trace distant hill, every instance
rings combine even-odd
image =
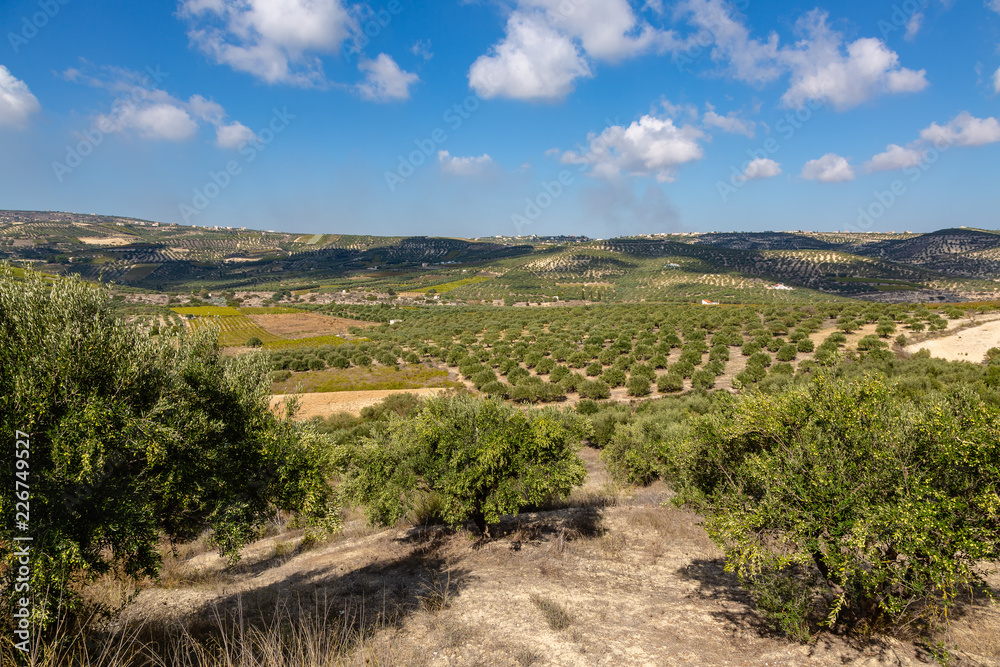
[[[450,298],[489,301],[697,301],[704,298],[725,303],[803,302],[844,297],[878,300],[962,300],[1000,297],[1000,232],[960,228],[921,234],[815,232],[699,233],[648,235],[597,241],[582,237],[512,238],[475,240],[418,236],[400,237],[336,234],[306,234],[225,227],[190,227],[122,217],[45,211],[0,211],[0,259],[29,262],[51,273],[70,273],[152,291],[279,289],[309,285],[331,290],[450,292]],[[775,291],[779,283],[796,289]]]

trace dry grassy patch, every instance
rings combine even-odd
[[[258,325],[270,333],[281,338],[291,339],[311,337],[325,335],[342,335],[347,333],[352,326],[364,328],[376,326],[372,323],[311,313],[298,313],[296,314],[252,314],[247,316]]]

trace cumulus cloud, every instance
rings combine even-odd
[[[898,55],[889,49],[880,39],[862,38],[846,45],[846,53],[842,46],[842,36],[826,25],[826,13],[814,10],[799,20],[798,28],[807,35],[795,48],[783,50],[782,59],[791,67],[791,86],[781,98],[785,105],[794,108],[802,107],[809,100],[828,101],[834,108],[841,111],[855,107],[881,94],[918,92],[927,87],[926,70],[917,71],[901,67]]]
[[[357,89],[360,95],[365,99],[378,102],[384,102],[405,100],[410,97],[410,86],[419,81],[419,77],[415,74],[402,70],[394,60],[387,54],[383,53],[373,60],[362,60],[359,64],[359,69],[367,75],[365,81],[357,85]]]
[[[532,101],[562,99],[572,91],[576,80],[593,76],[593,60],[615,62],[652,50],[663,51],[675,48],[679,42],[671,31],[661,31],[640,20],[627,0],[518,0],[508,19],[504,38],[492,47],[489,53],[478,58],[469,70],[469,85],[483,97],[506,97]]]
[[[824,183],[833,183],[851,181],[856,177],[853,169],[845,158],[833,153],[829,153],[818,159],[809,161],[804,165],[801,175],[802,179],[813,180]]]
[[[492,159],[487,153],[477,157],[465,157],[451,156],[449,152],[445,150],[438,151],[438,158],[443,172],[454,175],[461,176],[468,176],[481,174],[494,164]]]
[[[756,158],[749,163],[744,171],[743,176],[748,180],[757,180],[771,178],[783,173],[778,162],[768,158]]]
[[[228,114],[221,104],[195,93],[186,102],[155,86],[159,78],[151,75],[157,72],[141,73],[114,67],[104,67],[93,73],[71,68],[62,74],[64,79],[103,89],[116,96],[109,112],[98,116],[94,126],[106,133],[131,133],[144,139],[174,141],[183,141],[193,138],[202,126],[214,127],[216,131],[216,146],[234,150],[242,141],[254,139],[254,133],[237,121],[227,121]]]
[[[680,11],[711,45],[712,60],[725,64],[733,78],[757,85],[769,83],[787,74],[790,78],[789,87],[782,98],[786,107],[797,108],[812,100],[827,101],[837,110],[850,109],[879,95],[918,92],[927,87],[926,71],[902,68],[898,55],[878,39],[865,37],[846,44],[842,34],[827,26],[827,12],[814,10],[799,18],[795,28],[802,38],[792,46],[781,45],[777,34],[772,32],[764,40],[753,37],[741,17],[734,15],[730,4],[722,0],[683,0]]]
[[[250,128],[237,121],[216,126],[216,145],[220,148],[232,150],[236,149],[244,143],[256,140],[256,134]]]
[[[676,126],[672,118],[663,118],[645,114],[640,120],[632,123],[627,127],[615,125],[609,127],[599,134],[588,134],[588,150],[584,153],[569,151],[562,153],[561,161],[566,164],[589,165],[594,176],[613,180],[623,173],[642,176],[653,175],[660,182],[673,182],[680,165],[703,158],[703,151],[699,141],[706,137],[701,130],[691,125]]]
[[[1000,141],[1000,123],[994,116],[983,119],[977,118],[967,112],[963,112],[943,126],[934,123],[920,132],[920,138],[926,142],[933,143],[939,145],[956,145],[968,147],[980,146]]]
[[[712,128],[716,128],[724,132],[735,134],[741,134],[750,138],[754,137],[756,124],[752,121],[741,119],[735,112],[731,112],[724,117],[716,113],[712,107],[703,115],[703,124],[707,127]]]
[[[0,126],[8,126],[16,128],[23,128],[27,123],[29,117],[40,110],[40,105],[37,99],[30,91],[27,85],[22,81],[13,76],[5,66],[0,65]]]
[[[963,111],[950,121],[942,125],[935,122],[919,132],[919,138],[904,147],[891,143],[884,152],[874,156],[865,164],[868,171],[898,170],[918,166],[925,161],[925,155],[932,149],[940,152],[953,146],[974,147],[1000,142],[1000,121],[995,117],[979,118],[972,116],[969,112]]]
[[[923,159],[921,151],[914,148],[904,147],[894,144],[889,144],[885,152],[875,155],[866,164],[866,169],[871,172],[903,169],[919,165]]]
[[[691,24],[700,31],[699,42],[712,44],[711,56],[713,60],[725,62],[729,65],[732,75],[739,80],[754,84],[769,83],[785,73],[780,58],[779,37],[773,32],[763,41],[752,38],[746,25],[731,13],[729,4],[723,0],[687,0],[679,5],[682,15],[687,16]]]
[[[504,40],[495,46],[490,54],[479,57],[469,69],[469,85],[483,98],[507,97],[525,100],[554,100],[563,98],[573,90],[575,79],[592,76],[591,69],[580,51],[569,38],[555,30],[540,16],[515,12],[509,19]]]
[[[335,52],[356,27],[356,22],[339,0],[181,0],[179,14],[190,22],[188,36],[192,44],[219,63],[249,74],[267,83],[283,83],[301,86],[324,84],[325,78],[318,54]]]

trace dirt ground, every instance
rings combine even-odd
[[[966,361],[977,363],[984,361],[987,350],[994,347],[1000,347],[1000,319],[964,329],[943,337],[927,340],[909,345],[904,349],[910,354],[926,348],[933,356],[951,361]]]
[[[332,392],[299,394],[301,408],[296,416],[301,419],[309,419],[315,417],[328,417],[337,413],[346,412],[358,417],[364,408],[375,405],[390,395],[404,393],[411,393],[425,398],[435,396],[448,390],[444,388],[424,388],[409,390],[385,390]],[[278,409],[290,395],[275,395],[271,397],[271,409]]]
[[[299,550],[301,532],[281,534],[247,547],[242,563],[230,569],[213,551],[167,559],[168,581],[142,591],[124,614],[123,623],[211,625],[213,618],[242,611],[241,623],[266,623],[280,606],[347,619],[367,637],[353,664],[434,666],[509,665],[607,666],[716,665],[815,665],[873,667],[933,664],[927,653],[911,643],[887,638],[863,640],[823,634],[802,645],[774,635],[765,625],[731,574],[725,573],[723,557],[701,528],[698,515],[664,504],[671,493],[661,483],[645,489],[611,487],[594,448],[582,451],[590,476],[585,486],[575,491],[565,507],[507,518],[493,529],[493,540],[481,541],[464,530],[402,525],[386,530],[371,529],[361,519],[348,522],[342,535],[314,549]],[[951,664],[957,667],[1000,665],[1000,610],[981,601],[956,619],[946,640],[956,647]]]
[[[285,338],[294,339],[325,335],[337,335],[346,334],[351,327],[371,327],[373,323],[309,313],[296,314],[249,315],[250,319],[270,333]]]

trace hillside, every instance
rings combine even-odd
[[[207,288],[221,290],[276,290],[306,286],[320,291],[425,292],[431,289],[457,299],[488,302],[625,301],[689,302],[704,299],[733,303],[810,302],[848,297],[882,301],[957,301],[996,298],[1000,292],[1000,233],[961,228],[921,234],[782,232],[653,235],[597,241],[581,237],[524,238],[475,240],[422,237],[385,237],[248,230],[244,228],[190,227],[120,217],[52,212],[0,211],[0,259],[30,263],[47,272],[75,274],[142,290],[175,293]],[[796,289],[774,290],[779,282]]]

